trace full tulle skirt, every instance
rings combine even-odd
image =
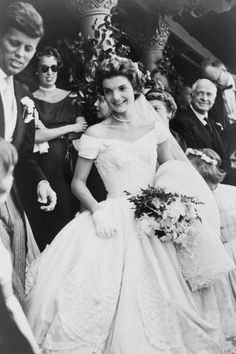
[[[192,292],[183,277],[175,247],[172,243],[162,243],[158,238],[140,237],[137,231],[132,207],[125,197],[108,198],[101,204],[117,223],[116,237],[104,239],[97,237],[90,213],[86,211],[80,214],[59,233],[52,243],[30,267],[27,274],[27,292],[25,308],[28,319],[37,341],[44,353],[51,354],[166,354],[221,354],[225,337],[234,333],[226,333],[221,322],[222,315],[230,327],[232,332],[235,327],[235,316],[228,296],[227,311],[222,306],[227,289],[219,291],[216,283],[205,290]]]

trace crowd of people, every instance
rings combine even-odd
[[[185,86],[181,98],[175,100],[167,81],[155,70],[152,74],[152,86],[145,87],[145,75],[131,59],[113,55],[100,62],[96,72],[97,94],[94,104],[97,111],[97,123],[89,126],[84,113],[73,104],[73,96],[70,91],[56,87],[58,73],[62,65],[61,55],[56,48],[48,46],[36,51],[44,32],[43,18],[30,3],[16,1],[7,5],[0,23],[0,353],[7,354],[144,354],[236,354],[236,188],[235,169],[236,152],[234,134],[236,121],[235,78],[217,59],[204,60],[202,67],[204,73],[191,87]],[[179,251],[174,242],[163,243],[158,237],[140,236],[137,226],[133,207],[126,193],[134,195],[151,186],[164,188],[167,192],[200,198],[199,217],[195,227],[198,237],[191,251]],[[35,55],[36,61],[35,67],[39,88],[32,93],[15,79],[26,68]]]

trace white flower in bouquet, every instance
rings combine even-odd
[[[168,229],[172,228],[175,222],[175,217],[174,219],[171,215],[169,216],[168,216],[165,218],[163,223],[162,224],[162,228],[163,226]],[[176,220],[178,220],[177,218]]]
[[[142,218],[140,218],[137,222],[137,228],[140,236],[154,236],[155,234],[155,230],[156,222],[154,218],[150,217],[146,214],[144,214]]]
[[[198,211],[194,205],[192,204],[188,206],[187,214],[187,218],[190,220],[196,219],[198,215]]]
[[[165,242],[169,242],[173,241],[173,237],[172,234],[167,234],[161,237],[161,241],[165,243]]]
[[[155,198],[154,198],[152,202],[153,205],[158,211],[163,203],[159,200],[161,199]]]
[[[173,218],[175,222],[178,220],[179,220],[180,216],[184,216],[186,213],[186,209],[180,199],[179,197],[177,200],[167,206],[167,216]]]

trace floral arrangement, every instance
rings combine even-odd
[[[175,193],[167,192],[161,187],[157,188],[149,186],[147,189],[141,189],[141,193],[134,196],[128,197],[129,201],[133,203],[135,207],[135,216],[137,223],[138,232],[141,237],[146,235],[152,237],[156,236],[163,242],[173,242],[182,247],[186,248],[193,243],[196,233],[196,227],[195,229],[196,222],[201,222],[198,210],[198,205],[203,203],[199,201],[197,197],[191,197]]]
[[[44,127],[43,123],[41,122],[39,118],[39,114],[36,108],[33,100],[27,96],[26,96],[21,99],[21,102],[23,106],[23,118],[25,123],[27,124],[34,119],[35,123],[35,128],[38,129]],[[49,149],[49,144],[46,142],[44,142],[39,144],[35,143],[34,146],[33,152],[39,152],[40,154],[47,153]]]
[[[188,148],[185,153],[187,157],[188,156],[191,155],[199,157],[199,158],[209,164],[214,165],[212,166],[217,166],[218,162],[218,161],[208,156],[203,152],[196,149]]]
[[[21,102],[23,106],[23,118],[25,123],[29,123],[31,120],[38,119],[38,113],[35,107],[34,101],[30,98],[27,96],[26,96],[21,99]]]

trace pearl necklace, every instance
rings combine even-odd
[[[111,114],[112,118],[113,118],[118,121],[124,123],[131,121],[131,119],[124,119],[116,117],[112,112]]]
[[[39,87],[40,90],[42,91],[49,92],[55,90],[56,86],[54,84],[53,86],[48,88],[40,86]]]

